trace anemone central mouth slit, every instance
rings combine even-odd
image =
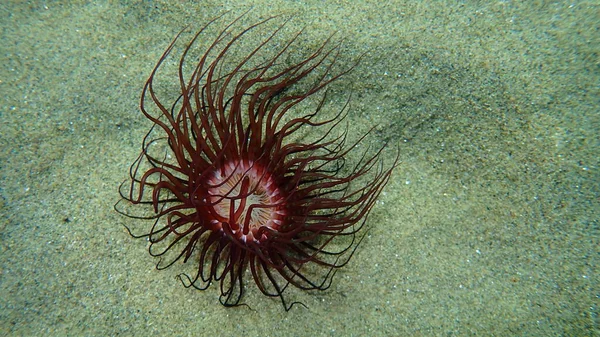
[[[215,219],[214,222],[222,229],[229,229],[235,237],[245,242],[249,240],[258,241],[266,238],[266,232],[258,233],[261,226],[273,230],[277,230],[281,224],[285,214],[284,202],[283,197],[271,175],[265,168],[254,162],[246,160],[232,161],[215,170],[208,181],[208,206]]]

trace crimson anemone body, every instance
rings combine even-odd
[[[180,278],[184,285],[206,290],[213,281],[219,283],[221,304],[228,306],[238,305],[247,286],[245,280],[252,280],[264,295],[280,298],[287,311],[297,302],[287,303],[282,293],[290,285],[307,290],[328,288],[335,271],[347,263],[361,240],[357,236],[382,189],[389,179],[398,157],[386,169],[382,162],[383,147],[370,155],[364,150],[349,164],[349,156],[366,135],[346,144],[349,130],[338,126],[345,116],[347,101],[332,118],[324,119],[319,116],[326,102],[325,87],[355,66],[334,72],[340,51],[340,43],[331,46],[330,38],[298,62],[289,61],[289,52],[300,33],[284,43],[277,44],[273,41],[285,24],[279,25],[241,58],[232,61],[233,49],[242,49],[243,36],[262,30],[268,19],[234,33],[237,18],[218,34],[195,61],[189,62],[193,50],[214,20],[193,36],[177,59],[177,93],[168,105],[163,104],[155,87],[157,74],[166,64],[182,33],[177,36],[162,56],[147,81],[142,94],[141,111],[154,125],[143,140],[141,154],[130,168],[130,179],[119,189],[123,200],[116,205],[117,211],[130,217],[151,220],[154,224],[140,234],[128,227],[131,236],[149,238],[151,255],[161,257],[157,267],[162,270],[180,260],[193,267],[193,272],[181,273]],[[277,45],[273,51],[267,52],[267,45]]]

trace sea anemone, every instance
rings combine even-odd
[[[162,55],[145,84],[141,97],[140,110],[154,124],[143,140],[141,153],[131,166],[128,180],[119,187],[122,200],[114,206],[117,211],[131,218],[151,220],[153,224],[140,234],[126,226],[131,236],[148,238],[150,255],[160,257],[157,268],[164,269],[179,261],[192,266],[194,271],[178,275],[184,286],[205,290],[214,282],[219,284],[221,305],[238,306],[250,279],[264,295],[279,298],[287,311],[297,302],[287,303],[283,293],[289,285],[306,290],[327,289],[335,272],[349,261],[364,234],[365,221],[398,161],[397,154],[385,166],[382,159],[385,146],[374,150],[365,145],[361,151],[353,150],[363,144],[368,132],[347,143],[352,134],[347,127],[340,126],[346,115],[349,100],[344,100],[333,117],[322,118],[327,100],[327,86],[354,68],[356,63],[337,71],[341,50],[341,42],[333,43],[330,37],[296,62],[290,50],[296,48],[301,31],[281,44],[274,41],[288,21],[278,25],[243,56],[235,58],[245,46],[243,37],[258,31],[262,35],[269,18],[235,32],[239,17],[222,29],[197,57],[191,56],[215,19],[198,31],[183,48],[177,62],[177,92],[166,106],[156,86],[157,73],[172,62],[171,54],[185,30],[178,34]]]

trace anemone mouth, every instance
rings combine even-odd
[[[206,190],[207,194],[204,198],[208,212],[212,216],[211,224],[221,230],[244,243],[251,241],[258,242],[266,240],[269,232],[277,231],[283,223],[286,213],[283,195],[271,175],[261,164],[248,160],[235,160],[227,163],[210,174],[206,182],[207,186]]]

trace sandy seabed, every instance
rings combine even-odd
[[[33,4],[10,2],[1,3],[0,136],[0,335],[44,335],[309,336],[555,335],[588,336],[600,334],[598,299],[599,283],[600,155],[600,65],[600,5],[595,1],[540,3],[500,1],[453,4],[443,1],[338,2],[307,1],[254,1],[241,6],[235,1],[214,3],[104,1]],[[147,254],[145,241],[132,239],[122,226],[133,220],[119,216],[113,209],[119,184],[125,179],[150,123],[139,112],[139,97],[145,80],[171,38],[184,26],[199,26],[229,9],[228,19],[251,7],[246,24],[274,14],[294,15],[294,23],[281,32],[290,36],[304,26],[303,44],[312,49],[335,31],[344,41],[345,56],[349,61],[363,54],[361,63],[332,94],[333,99],[343,101],[352,93],[349,124],[362,130],[377,126],[369,142],[399,145],[402,160],[368,220],[370,231],[350,263],[337,274],[330,289],[322,292],[289,291],[309,308],[297,306],[286,313],[277,300],[264,297],[251,285],[245,300],[249,307],[225,308],[219,305],[217,288],[202,292],[184,288],[176,278],[177,268],[156,272],[154,259]]]

